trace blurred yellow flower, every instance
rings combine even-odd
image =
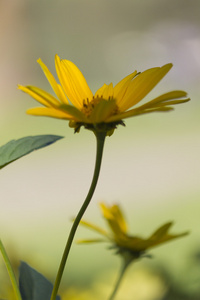
[[[116,248],[117,253],[123,254],[128,253],[133,258],[138,258],[142,255],[144,255],[147,250],[174,239],[184,236],[188,234],[188,231],[180,234],[170,234],[169,230],[173,223],[169,222],[161,226],[151,235],[147,238],[143,238],[136,236],[130,236],[128,233],[128,227],[121,210],[118,205],[114,205],[110,207],[106,206],[105,204],[101,203],[100,205],[103,216],[107,222],[110,230],[110,232],[105,231],[97,226],[87,222],[81,219],[81,224],[95,231],[104,236],[105,237],[102,239],[79,240],[78,243],[90,243],[97,242],[108,241],[112,243],[112,248]]]
[[[128,118],[137,115],[158,111],[168,111],[173,109],[171,105],[182,103],[189,100],[186,92],[177,90],[166,93],[141,106],[130,109],[142,100],[168,72],[171,68],[173,64],[167,64],[162,67],[157,67],[149,69],[141,73],[134,72],[123,79],[113,87],[113,83],[105,84],[93,94],[80,70],[71,62],[67,60],[61,60],[56,54],[55,59],[55,67],[60,84],[58,84],[54,77],[42,60],[37,59],[54,92],[56,97],[37,87],[31,86],[23,86],[19,85],[18,88],[28,94],[44,106],[30,109],[26,113],[39,116],[47,116],[56,118],[69,120],[69,126],[75,128],[75,132],[78,132],[81,126],[93,130],[100,130],[113,132],[117,125],[121,124],[124,125],[122,119]]]
[[[97,296],[91,287],[87,289],[80,290],[72,287],[69,287],[71,288],[67,288],[64,292],[61,293],[61,299],[64,300],[90,300],[97,299]]]

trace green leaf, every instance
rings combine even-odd
[[[38,272],[34,269],[24,262],[21,262],[20,269],[19,268],[20,273],[19,280],[19,287],[22,298],[22,300],[50,300],[53,287],[52,283],[47,280],[42,274]],[[56,300],[61,300],[60,296],[56,296]]]
[[[0,169],[1,169],[12,162],[22,157],[23,156],[28,154],[35,150],[45,147],[63,138],[62,136],[52,135],[40,135],[36,136],[30,136],[26,137],[16,140],[12,140],[6,144],[0,147]]]

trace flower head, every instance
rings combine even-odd
[[[135,107],[157,84],[168,72],[171,68],[173,64],[167,64],[161,67],[157,67],[149,69],[141,73],[135,71],[131,74],[127,76],[114,86],[111,82],[109,85],[105,84],[93,94],[80,70],[70,61],[66,60],[61,60],[56,54],[55,59],[55,66],[60,85],[56,80],[45,64],[39,58],[38,61],[52,88],[55,94],[55,97],[43,90],[37,87],[31,86],[23,86],[19,85],[18,88],[28,94],[44,106],[30,109],[26,113],[39,116],[47,116],[61,119],[65,119],[69,121],[69,126],[75,128],[75,132],[78,132],[81,126],[93,130],[106,131],[110,136],[118,124],[124,124],[122,120],[137,115],[158,111],[168,111],[173,109],[171,105],[182,103],[188,101],[186,92],[177,90],[166,93],[158,97],[139,107]]]
[[[161,226],[155,231],[147,238],[143,238],[136,236],[132,236],[128,234],[128,227],[123,215],[122,211],[118,205],[114,205],[110,207],[106,206],[105,204],[101,203],[100,205],[103,216],[107,222],[109,227],[110,231],[108,232],[101,228],[95,225],[90,223],[83,220],[82,219],[81,224],[97,232],[103,236],[103,239],[98,239],[82,240],[77,243],[89,243],[106,241],[111,242],[112,245],[111,248],[116,248],[117,252],[123,255],[128,253],[132,258],[139,258],[140,256],[145,254],[147,250],[174,239],[184,236],[188,234],[188,231],[180,234],[174,234],[168,233],[173,223],[169,222]]]

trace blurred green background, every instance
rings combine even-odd
[[[126,121],[126,128],[119,127],[112,137],[107,138],[102,169],[98,186],[91,204],[84,218],[104,226],[98,206],[99,201],[104,201],[108,204],[119,203],[128,219],[131,233],[147,236],[162,223],[171,220],[175,221],[174,232],[191,231],[191,235],[150,252],[155,256],[154,260],[143,262],[153,266],[159,264],[165,265],[176,278],[184,277],[189,257],[200,248],[200,190],[199,186],[200,178],[199,102],[200,58],[200,0],[83,0],[0,0],[0,29],[1,45],[0,49],[1,115],[1,144],[27,135],[48,134],[65,135],[64,139],[49,147],[22,158],[1,171],[0,190],[1,207],[0,214],[1,237],[11,256],[24,260],[54,280],[55,275],[71,224],[71,220],[76,214],[87,192],[92,177],[95,155],[95,138],[89,131],[83,130],[78,134],[74,134],[65,121],[41,117],[27,116],[25,110],[38,105],[34,100],[16,89],[17,84],[38,86],[51,92],[47,81],[36,61],[39,57],[45,62],[55,76],[54,57],[56,52],[61,58],[71,60],[80,68],[93,92],[105,83],[116,83],[135,69],[139,71],[172,62],[174,67],[154,90],[145,99],[146,101],[165,92],[176,89],[186,90],[193,101],[176,107],[174,112],[166,113],[157,113],[133,118]],[[106,250],[104,245],[84,246],[74,245],[65,275],[67,285],[74,284],[80,286],[93,282],[101,275],[112,271],[111,282],[113,283],[119,267],[119,259]],[[96,235],[81,227],[77,234],[77,238],[85,238]]]

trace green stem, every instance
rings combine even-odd
[[[74,221],[70,232],[60,264],[55,282],[52,293],[51,298],[51,300],[55,300],[60,284],[64,270],[66,263],[71,247],[74,237],[80,221],[86,210],[91,200],[96,187],[100,171],[101,164],[102,160],[104,144],[106,135],[106,132],[97,132],[99,133],[95,133],[96,137],[97,144],[96,157],[95,167],[92,182],[86,198],[77,215]]]
[[[129,257],[123,257],[123,262],[121,270],[118,278],[113,291],[112,292],[112,293],[109,298],[109,300],[113,300],[118,290],[121,283],[123,277],[127,268],[132,261],[132,257],[128,256]]]
[[[11,281],[15,294],[17,300],[22,300],[21,296],[17,282],[15,275],[13,270],[9,259],[5,249],[1,240],[0,241],[0,250],[4,259],[5,264]]]

